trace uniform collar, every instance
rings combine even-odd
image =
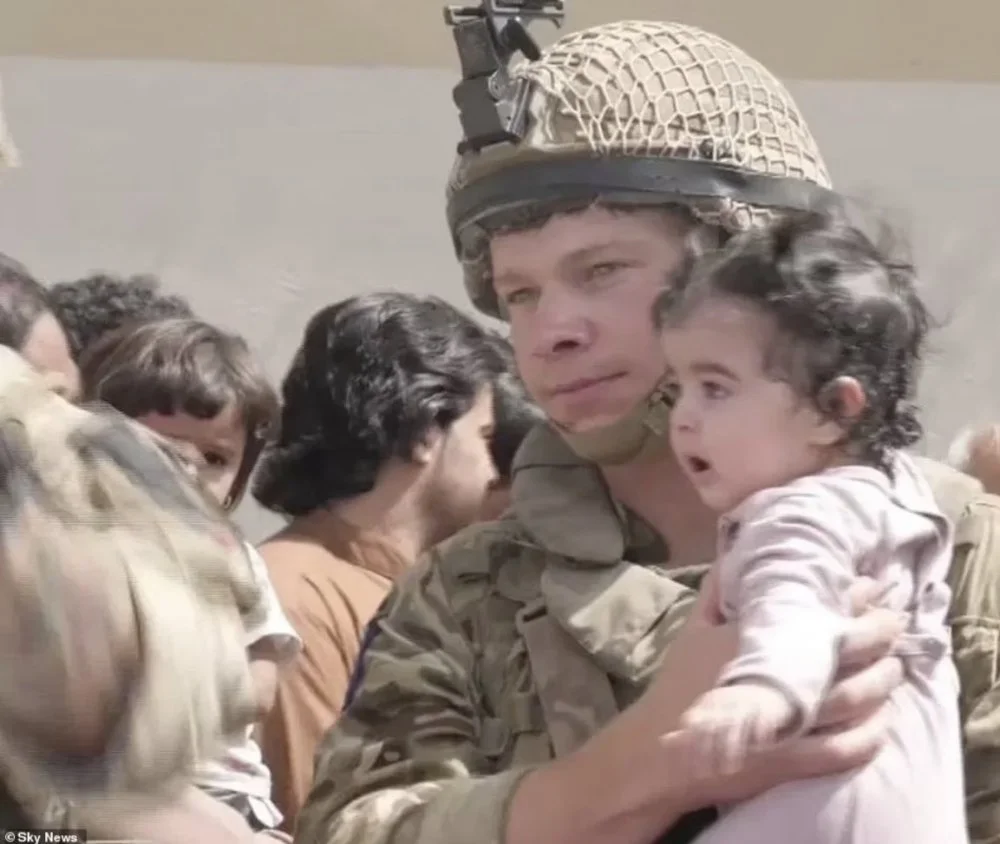
[[[664,563],[668,555],[666,545],[650,526],[613,499],[598,468],[578,457],[549,425],[539,425],[528,435],[515,460],[512,485],[512,507],[519,523],[541,546],[558,555],[593,565],[614,565],[624,558],[643,563]]]
[[[519,525],[543,551],[544,567],[540,577],[541,598],[549,614],[611,675],[634,684],[648,678],[684,616],[707,565],[667,570],[667,546],[651,527],[613,500],[597,467],[584,461],[548,426],[540,426],[529,434],[515,461],[512,490],[512,509]]]

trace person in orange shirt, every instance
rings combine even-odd
[[[280,676],[274,705],[261,728],[261,746],[273,778],[274,798],[290,831],[312,785],[315,752],[321,738],[338,718],[366,626],[394,582],[427,549],[479,518],[487,493],[498,477],[489,451],[494,428],[493,385],[504,365],[483,327],[441,299],[382,293],[350,298],[321,310],[313,317],[282,385],[283,408],[279,440],[265,452],[252,492],[262,507],[290,518],[290,524],[259,546],[283,608],[304,642],[301,656]]]

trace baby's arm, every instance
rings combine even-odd
[[[719,573],[731,587],[728,596],[735,607],[739,634],[739,656],[725,668],[716,688],[699,700],[684,718],[700,754],[716,769],[736,766],[751,747],[769,743],[791,732],[809,729],[836,671],[839,640],[847,614],[846,596],[861,548],[871,539],[869,522],[840,496],[815,484],[805,488],[765,491],[741,508],[740,526],[731,549],[720,562],[729,569]]]
[[[856,562],[872,531],[864,518],[839,495],[816,484],[810,488],[768,492],[758,506],[748,508],[731,552],[738,570],[733,577],[739,634],[739,655],[723,672],[719,685],[754,683],[767,685],[781,692],[795,709],[795,728],[808,730],[836,671],[839,640],[849,614],[846,593],[854,579]]]

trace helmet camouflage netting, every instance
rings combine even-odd
[[[814,208],[828,201],[830,179],[815,141],[789,92],[766,68],[726,40],[697,28],[674,23],[628,21],[602,25],[567,35],[550,46],[537,61],[523,61],[510,70],[515,83],[530,85],[527,128],[521,143],[500,145],[458,157],[448,185],[448,218],[472,300],[483,311],[498,316],[485,255],[485,237],[529,209],[599,199],[607,204],[645,206],[684,204],[702,221],[733,231],[742,230],[782,210]]]

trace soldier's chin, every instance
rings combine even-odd
[[[625,417],[623,413],[599,413],[571,419],[552,418],[553,423],[560,429],[571,434],[584,434],[599,430],[615,424]]]

